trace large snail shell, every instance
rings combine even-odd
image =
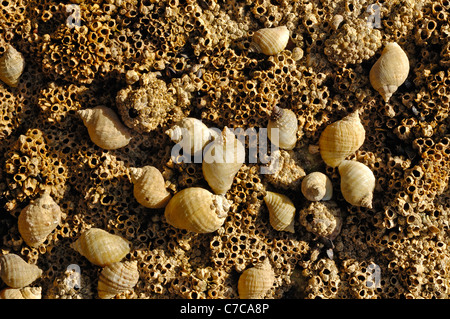
[[[61,220],[62,213],[60,208],[50,195],[49,192],[45,192],[36,200],[32,202],[22,210],[18,218],[18,230],[26,244],[32,247],[36,247],[43,243],[51,232],[57,227]]]
[[[410,66],[407,55],[397,43],[393,42],[394,43],[388,43],[383,50],[381,56],[371,68],[369,76],[371,84],[375,90],[377,90],[383,98],[385,102],[388,102],[393,93],[395,93],[399,86],[401,86],[407,78]]]
[[[269,28],[264,28],[259,30],[254,33],[249,49],[249,52],[253,52],[262,53],[266,55],[274,55],[284,50],[289,40],[290,35],[288,30],[286,26],[279,26],[281,27]]]
[[[141,168],[129,168],[132,182],[134,185],[133,193],[137,201],[142,205],[149,208],[156,209],[165,207],[170,199],[172,194],[166,190],[164,178],[159,170],[152,166],[145,166]]]
[[[197,187],[191,187],[182,190],[174,195],[165,208],[165,216],[168,223],[176,228],[183,229],[197,233],[208,233],[213,232],[220,228],[224,222],[230,208],[231,204],[224,196],[214,194],[205,189]]]
[[[285,195],[268,191],[264,199],[269,211],[269,217],[270,223],[275,230],[282,231],[286,231],[294,233],[294,221],[296,209],[292,201]]]
[[[0,58],[0,80],[2,81],[11,87],[17,87],[20,77],[25,67],[25,62],[22,54],[9,44],[8,44],[5,52]]]
[[[6,288],[1,291],[0,292],[0,299],[41,299],[42,295],[42,288],[40,287],[25,287],[23,288]]]
[[[333,187],[330,179],[324,174],[320,172],[312,172],[305,176],[303,180],[302,179],[301,190],[303,194],[307,200],[312,201],[328,200],[332,198],[333,192]]]
[[[238,293],[240,299],[261,299],[265,296],[269,289],[273,286],[275,279],[274,273],[267,257],[263,262],[251,268],[246,269],[240,276],[238,283]]]
[[[40,268],[36,265],[29,264],[19,256],[15,254],[11,254],[4,255],[0,257],[0,276],[3,281],[7,285],[12,288],[22,288],[29,285],[41,276],[43,272]]]
[[[84,232],[75,242],[71,244],[72,248],[86,258],[92,263],[98,266],[104,267],[115,262],[121,261],[130,251],[130,244],[128,241],[117,235],[111,234],[104,230],[97,228],[91,228]]]
[[[235,176],[241,167],[245,160],[245,148],[241,141],[237,139],[234,133],[226,127],[225,127],[221,134],[212,142],[206,146],[202,166],[203,176],[215,194],[225,194],[231,187]]]
[[[127,145],[130,141],[132,137],[128,128],[122,124],[116,113],[111,109],[105,106],[98,106],[91,109],[78,110],[77,113],[83,121],[88,130],[89,135],[93,143],[106,150],[113,150],[121,148]]]
[[[329,167],[336,167],[348,156],[352,154],[361,147],[364,142],[365,136],[365,130],[360,121],[358,110],[341,119],[327,126],[321,134],[319,141],[319,148],[322,159]]]
[[[344,198],[347,202],[355,206],[360,206],[368,208],[372,208],[373,191],[374,191],[376,181],[373,172],[367,166],[362,163],[355,161],[344,160],[338,167],[341,180],[341,191]]]
[[[282,149],[288,150],[292,150],[295,146],[297,141],[298,121],[296,116],[294,112],[288,109],[283,109],[275,106],[272,112],[271,118],[268,123],[268,137],[272,143],[278,146]],[[278,141],[274,138],[272,129],[278,129]]]
[[[98,294],[99,298],[104,299],[111,299],[116,295],[122,292],[132,289],[137,283],[139,279],[139,273],[137,265],[137,261],[126,261],[120,262],[113,263],[103,268],[100,274],[98,284]]]

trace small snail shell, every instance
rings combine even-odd
[[[86,258],[95,265],[103,267],[119,261],[127,255],[130,251],[130,244],[128,241],[117,235],[111,234],[104,230],[97,228],[91,228],[84,232],[75,242],[71,244],[72,248]]]
[[[225,127],[221,134],[213,141],[206,146],[202,166],[203,176],[215,194],[225,194],[231,187],[235,176],[241,167],[245,160],[245,148],[241,141],[237,139],[234,133],[226,127]]]
[[[258,264],[251,268],[246,269],[240,276],[238,282],[238,293],[240,299],[262,299],[267,293],[269,289],[273,286],[275,279],[274,273],[267,257],[262,263]]]
[[[341,179],[341,191],[344,198],[347,202],[355,206],[360,206],[368,208],[372,208],[373,193],[375,186],[375,178],[373,173],[367,166],[362,163],[355,161],[344,160],[339,166],[338,168]]]
[[[264,28],[259,30],[254,33],[251,44],[250,42],[249,52],[253,52],[262,53],[266,55],[274,55],[284,50],[289,40],[290,36],[289,31],[286,26],[279,26],[281,27],[269,28]]]
[[[132,137],[128,128],[122,124],[116,113],[111,109],[105,106],[98,106],[91,109],[78,110],[77,113],[83,121],[88,130],[89,135],[93,143],[106,150],[113,150],[121,148],[127,145],[130,141]]]
[[[292,150],[294,148],[297,141],[298,121],[296,116],[294,112],[288,109],[283,109],[275,106],[272,112],[271,118],[268,123],[267,131],[268,137],[272,143],[278,146],[282,149],[288,150]],[[273,133],[274,135],[273,129],[278,129],[278,141],[274,138]]]
[[[307,200],[312,201],[328,200],[332,198],[333,192],[333,187],[330,179],[324,174],[320,172],[312,172],[305,176],[302,182],[301,186],[301,190],[303,194]]]
[[[22,288],[29,285],[41,276],[43,272],[40,268],[36,265],[29,264],[19,256],[15,254],[9,253],[11,254],[4,255],[0,257],[0,276],[3,281],[7,285],[12,288]]]
[[[122,292],[132,289],[137,283],[139,279],[139,273],[137,265],[137,261],[126,261],[122,262],[116,262],[109,265],[103,268],[100,274],[98,282],[98,294],[99,298],[104,299],[111,299],[116,295]]]
[[[171,197],[171,193],[166,190],[164,178],[159,170],[152,166],[145,166],[141,168],[130,168],[129,170],[132,182],[134,185],[133,194],[137,201],[143,206],[154,209],[162,208],[166,206]]]
[[[230,209],[231,203],[223,196],[214,194],[205,189],[197,187],[191,187],[182,190],[175,194],[168,204],[165,209],[165,216],[168,223],[174,227],[198,233],[210,233],[215,231],[222,226]]]
[[[8,86],[13,87],[17,87],[18,83],[19,83],[19,79],[25,67],[25,61],[21,53],[19,52],[13,47],[8,43],[6,50],[0,58],[0,80],[7,84]]]
[[[321,134],[319,140],[319,151],[324,162],[331,167],[336,167],[348,156],[352,154],[361,147],[364,142],[365,136],[365,130],[360,121],[358,110],[341,119],[327,126]]]
[[[403,50],[397,43],[393,42],[394,43],[388,43],[383,50],[380,57],[372,67],[369,74],[371,84],[376,91],[378,91],[383,98],[385,102],[388,102],[393,93],[395,93],[399,86],[401,86],[407,78],[410,66],[408,58],[406,54]]]
[[[333,201],[328,201],[324,202],[320,201],[310,202],[308,206],[299,211],[299,223],[308,231],[318,236],[334,240],[340,232],[343,222],[343,218],[339,206]]]
[[[42,288],[40,287],[25,287],[23,288],[6,288],[1,291],[0,292],[0,299],[41,299],[42,295]]]
[[[269,211],[269,217],[270,223],[275,230],[282,231],[286,231],[294,233],[294,219],[296,210],[294,205],[292,201],[285,195],[268,191],[264,199]]]
[[[18,230],[26,244],[32,247],[37,247],[45,241],[47,237],[58,225],[61,221],[62,212],[60,208],[50,195],[49,192],[45,192],[38,199],[33,201],[22,210],[18,218]]]

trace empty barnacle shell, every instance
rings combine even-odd
[[[269,219],[271,226],[275,229],[279,231],[286,231],[294,233],[294,219],[296,210],[293,203],[286,195],[273,192],[267,191],[264,200],[268,208],[269,212]]]
[[[364,164],[356,161],[344,160],[339,166],[338,168],[341,179],[341,191],[344,198],[347,202],[355,206],[360,206],[368,208],[372,208],[373,193],[375,186],[375,178],[373,172]]]
[[[15,254],[9,253],[9,254],[0,256],[0,276],[6,285],[12,288],[22,288],[29,285],[41,276],[43,272],[37,265],[29,264],[19,256]]]
[[[332,198],[333,192],[333,187],[331,181],[328,176],[327,176],[321,172],[312,172],[305,176],[302,181],[301,188],[302,193],[308,201],[313,201],[328,200]]]
[[[18,83],[19,83],[19,79],[25,67],[25,61],[22,54],[15,49],[14,47],[9,44],[7,44],[6,50],[0,58],[0,80],[7,84],[8,86],[13,87],[17,87]]]
[[[231,130],[225,127],[220,135],[213,141],[206,146],[202,166],[203,176],[215,194],[225,194],[231,187],[235,176],[245,161],[245,148],[242,143]]]
[[[358,109],[342,119],[328,125],[321,134],[319,140],[319,151],[324,162],[331,167],[336,167],[348,156],[352,154],[361,147],[365,139],[365,130],[360,120]]]
[[[32,247],[37,247],[45,241],[47,237],[58,225],[61,222],[62,212],[60,208],[50,195],[49,191],[46,191],[37,199],[33,201],[22,210],[18,218],[18,230],[26,244]]]
[[[296,116],[294,112],[288,109],[283,109],[275,106],[272,112],[271,117],[268,123],[268,130],[267,134],[272,143],[276,145],[282,149],[288,150],[292,150],[294,148],[297,141],[298,121]],[[278,136],[274,135],[278,132]]]
[[[386,44],[380,57],[372,67],[369,74],[370,82],[374,89],[380,93],[386,103],[388,102],[393,93],[397,91],[398,87],[404,83],[408,76],[410,67],[408,58],[406,54],[400,46],[395,42]]]
[[[111,299],[116,295],[122,292],[132,289],[137,283],[139,279],[139,273],[136,259],[135,261],[131,261],[117,262],[111,264],[103,268],[100,274],[98,282],[98,294],[99,298],[104,299]]]
[[[91,109],[78,110],[77,113],[83,121],[85,126],[87,127],[90,138],[96,145],[106,150],[113,150],[121,148],[127,145],[130,141],[132,137],[128,128],[122,124],[116,113],[111,109],[105,106],[98,106]]]
[[[268,291],[273,285],[275,280],[275,276],[272,268],[268,259],[266,258],[263,262],[245,270],[240,276],[238,282],[238,293],[240,299],[262,299],[266,295]]]
[[[253,52],[262,53],[266,55],[274,55],[284,50],[289,40],[290,36],[289,31],[286,26],[280,26],[273,28],[264,28],[259,30],[255,32],[252,38],[252,42],[250,43],[249,52]]]
[[[149,208],[156,209],[162,208],[166,206],[171,197],[171,193],[167,191],[164,178],[161,173],[156,167],[150,166],[146,166],[139,168],[129,168],[132,182],[134,184],[133,193],[136,200],[142,205]]]
[[[40,287],[25,287],[23,288],[6,288],[1,291],[0,292],[0,299],[41,299],[42,295],[42,288]]]
[[[207,233],[214,232],[223,225],[231,205],[230,201],[221,195],[216,195],[205,189],[198,187],[191,187],[182,190],[175,194],[165,208],[165,217],[167,222],[174,227],[198,233]]]
[[[121,261],[130,251],[130,243],[123,238],[117,235],[111,234],[104,230],[94,227],[84,231],[77,240],[71,244],[72,248],[86,258],[92,263],[98,266],[104,267],[115,262]]]

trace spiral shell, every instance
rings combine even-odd
[[[375,178],[373,172],[367,166],[362,163],[354,161],[344,160],[339,166],[338,168],[341,179],[341,191],[345,200],[352,205],[356,206],[360,206],[368,208],[372,208],[373,193],[375,186]]]
[[[60,208],[56,202],[51,197],[49,192],[45,192],[36,200],[32,202],[22,210],[18,218],[18,230],[26,244],[32,247],[37,247],[45,241],[47,237],[58,225],[61,221],[62,213]]]
[[[128,241],[117,235],[111,234],[104,230],[93,227],[83,233],[75,242],[71,244],[72,248],[86,258],[92,263],[98,266],[104,267],[115,262],[121,261],[130,251],[130,244]]]
[[[191,187],[182,190],[174,195],[165,208],[165,216],[168,223],[174,227],[198,233],[210,233],[215,231],[222,226],[230,209],[231,203],[223,196],[214,194],[205,189],[197,187]]]
[[[302,181],[301,188],[302,193],[308,201],[313,201],[328,200],[332,198],[333,192],[333,187],[331,181],[328,176],[320,172],[312,172],[305,176]]]
[[[33,282],[41,276],[43,272],[40,268],[36,265],[29,264],[19,256],[11,253],[6,255],[2,255],[0,258],[0,276],[3,281],[7,285],[12,288],[22,288],[27,286]]]
[[[273,192],[267,191],[266,195],[264,199],[269,211],[269,217],[270,223],[275,230],[281,231],[285,231],[289,232],[294,233],[294,219],[296,210],[294,205],[292,201],[285,195]]]
[[[405,81],[408,76],[410,67],[408,57],[401,47],[397,43],[393,42],[387,44],[383,50],[380,57],[372,67],[369,74],[370,81],[372,86],[383,98],[385,102],[388,102],[390,98]]]
[[[322,159],[329,167],[336,167],[348,156],[352,154],[361,147],[365,139],[365,130],[360,121],[358,110],[341,119],[327,126],[321,134],[319,140],[319,148]]]
[[[0,80],[7,84],[8,86],[13,87],[17,87],[18,83],[19,83],[19,79],[25,67],[25,61],[22,54],[9,44],[7,44],[6,50],[0,58]]]
[[[129,170],[132,182],[134,185],[133,193],[136,200],[142,205],[149,208],[156,209],[162,208],[166,206],[171,197],[171,193],[166,190],[164,178],[159,170],[152,166],[145,166],[141,168],[130,168]]]
[[[288,150],[292,150],[295,146],[297,141],[298,121],[296,116],[294,112],[288,109],[283,109],[275,106],[272,112],[272,114],[267,127],[268,131],[267,134],[272,143],[278,146],[282,149]],[[274,129],[278,129],[278,141],[274,135]]]
[[[6,288],[1,291],[0,292],[0,299],[41,299],[42,295],[42,288],[40,287],[25,287],[23,288]]]
[[[268,291],[273,285],[275,280],[275,276],[272,268],[270,264],[268,259],[266,258],[262,263],[258,264],[251,268],[246,269],[240,276],[238,282],[238,293],[240,299],[262,299],[266,295]]]
[[[101,148],[107,150],[113,150],[121,148],[128,145],[132,137],[128,128],[122,124],[116,113],[111,109],[105,106],[98,106],[91,109],[78,110],[77,113],[83,121],[88,130],[89,135],[93,143],[94,143]]]
[[[122,292],[132,289],[137,283],[139,279],[139,273],[137,265],[137,261],[126,261],[122,262],[116,262],[109,265],[103,268],[100,274],[98,282],[98,294],[99,298],[104,299],[111,299],[116,295]]]
[[[203,176],[215,194],[225,194],[231,187],[235,176],[241,167],[245,160],[245,148],[241,141],[237,139],[234,133],[229,128],[225,127],[220,136],[206,146],[202,166]]]
[[[286,26],[280,26],[273,28],[264,28],[259,30],[254,33],[251,44],[250,42],[249,52],[253,52],[262,53],[266,55],[273,55],[277,54],[285,49],[289,40],[290,36],[289,31]]]

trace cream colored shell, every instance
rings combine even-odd
[[[92,263],[98,266],[104,267],[115,262],[121,261],[130,251],[130,244],[128,241],[117,235],[111,234],[104,230],[94,227],[84,231],[77,240],[71,244],[72,248],[86,258]]]
[[[25,61],[22,54],[9,44],[6,45],[6,50],[0,58],[0,80],[6,84],[11,87],[17,87],[21,75],[25,67]]]
[[[87,127],[90,138],[94,144],[105,150],[113,150],[121,148],[127,145],[131,141],[132,136],[129,130],[120,120],[116,113],[111,109],[105,106],[98,106],[91,109],[78,110],[77,113],[83,121],[84,125]]]
[[[267,131],[268,137],[272,143],[283,149],[287,150],[291,150],[295,147],[297,140],[298,122],[297,118],[295,114],[292,110],[279,108],[280,107],[275,106],[272,112],[271,117],[268,123]],[[278,136],[275,134],[278,133]]]
[[[164,178],[161,173],[156,167],[150,166],[145,166],[140,168],[129,168],[132,182],[134,184],[133,193],[136,200],[143,206],[154,209],[164,208],[167,204],[171,197],[171,193],[167,191]]]
[[[370,82],[373,87],[383,98],[385,102],[388,102],[390,98],[405,81],[409,73],[410,67],[408,57],[401,47],[397,43],[393,42],[387,44],[383,50],[380,57],[372,67],[369,74]]]
[[[273,55],[277,54],[285,49],[289,40],[290,36],[289,31],[286,26],[281,26],[273,28],[264,28],[259,30],[255,32],[252,38],[252,42],[250,43],[249,52],[253,52],[262,53],[266,55]]]
[[[301,188],[302,193],[308,201],[313,201],[328,200],[332,198],[333,192],[333,187],[330,179],[326,175],[321,172],[312,172],[305,176],[302,181]]]
[[[165,209],[165,217],[167,222],[174,227],[197,233],[210,233],[215,231],[223,225],[229,211],[231,204],[224,196],[216,195],[205,189],[197,187],[191,187],[182,190],[175,194],[168,204]]]
[[[365,139],[365,130],[362,124],[361,124],[358,111],[354,111],[354,112],[339,120],[327,126],[321,134],[319,140],[319,151],[324,162],[331,167],[336,167],[348,156],[352,154],[361,147]]]
[[[19,256],[15,254],[10,253],[0,257],[0,276],[5,284],[12,288],[22,288],[27,286],[42,276],[43,271],[36,265],[29,264]]]
[[[22,210],[18,218],[18,230],[26,244],[32,247],[37,247],[45,241],[47,237],[59,224],[61,222],[62,212],[58,204],[54,201],[49,192],[45,192],[37,199],[32,202]]]
[[[341,191],[344,198],[347,202],[355,206],[360,206],[368,208],[372,208],[373,191],[374,191],[376,181],[373,172],[367,166],[362,163],[354,161],[344,160],[338,167],[341,180]]]
[[[266,195],[264,199],[269,211],[269,218],[271,226],[276,230],[281,231],[286,231],[291,233],[295,233],[294,226],[294,221],[296,209],[293,203],[286,195],[273,192],[267,191]]]
[[[0,299],[41,299],[42,295],[42,288],[40,287],[25,287],[23,288],[6,288],[1,291],[0,292]]]
[[[273,286],[275,280],[275,276],[272,268],[268,259],[266,258],[263,262],[259,264],[245,270],[240,276],[238,282],[238,293],[240,299],[263,299],[267,293],[269,289]]]
[[[98,282],[98,294],[99,298],[104,299],[111,299],[116,295],[122,292],[132,289],[137,283],[139,279],[139,273],[137,265],[137,260],[133,261],[116,262],[111,264],[103,268],[100,274]]]

